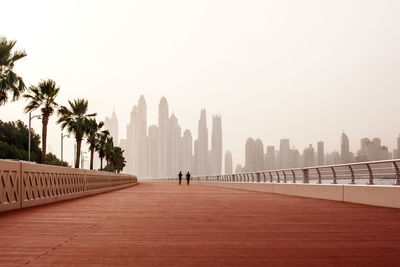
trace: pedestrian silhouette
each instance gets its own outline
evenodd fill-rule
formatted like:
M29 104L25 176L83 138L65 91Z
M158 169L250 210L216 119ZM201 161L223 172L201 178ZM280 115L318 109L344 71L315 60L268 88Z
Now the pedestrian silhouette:
M189 174L191 173L187 172L186 176L187 182L188 187L189 186L190 180L191 175Z
M179 185L181 185L182 177L183 175L181 171L180 172L178 175L179 179Z

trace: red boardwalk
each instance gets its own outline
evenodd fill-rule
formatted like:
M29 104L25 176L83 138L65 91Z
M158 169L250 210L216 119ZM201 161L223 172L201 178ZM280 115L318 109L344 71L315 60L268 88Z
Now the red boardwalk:
M37 266L163 266L167 265L188 266L400 266L400 210L269 194L196 185L191 186L162 183L143 183L135 187L75 200L0 214L0 266L18 265Z

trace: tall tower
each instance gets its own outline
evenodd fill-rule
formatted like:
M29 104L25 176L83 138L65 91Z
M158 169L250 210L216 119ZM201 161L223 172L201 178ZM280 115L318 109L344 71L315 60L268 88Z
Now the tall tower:
M285 169L289 168L290 154L290 148L289 139L282 139L280 140L280 144L279 163L279 168L284 169Z
M349 163L350 161L349 141L349 140L346 134L343 131L341 138L341 162L344 163Z
M247 139L245 146L245 170L249 172L255 170L255 143L254 139L250 137L250 138Z
M166 177L168 173L167 172L167 149L168 143L169 121L169 114L168 105L167 101L165 97L162 97L159 104L158 129L159 127L159 161L158 159L159 167L159 173L160 177Z
M213 115L212 134L212 145L211 149L212 151L212 174L216 174L218 175L222 173L221 169L222 167L222 127L221 116L219 115L215 115L214 117Z
M320 166L324 165L324 143L323 141L319 141L317 144L317 149L318 149L317 153L318 159L318 165Z
M169 142L168 151L168 164L167 168L168 170L168 174L171 178L177 175L181 166L182 155L181 144L181 128L178 123L178 121L175 115L171 113L169 124L169 137L168 144Z
M147 159L148 155L147 154L147 107L146 102L142 94L139 99L137 108L138 116L137 114L138 121L136 127L137 134L136 135L136 145L137 149L136 149L137 171L137 175L146 177L148 173L147 172L148 168Z
M147 141L148 149L148 176L154 178L159 177L158 169L159 149L158 142L159 144L159 131L157 125L150 125L148 129L148 143Z
M193 143L192 136L190 130L186 129L184 132L183 136L182 145L182 171L185 172L190 171L188 172L193 172L192 167L193 147Z
M197 153L198 151L197 158L197 173L200 175L207 174L208 156L208 133L206 117L206 110L202 109L200 118L198 126L198 132Z
M225 174L232 174L233 172L232 154L229 150L225 152Z
M257 138L254 143L254 170L256 171L260 171L264 169L264 148L263 143L261 139Z
M114 109L111 118L107 117L105 117L104 124L104 128L109 131L111 136L113 137L114 143L115 145L119 144L118 127L118 121L117 116L115 112L115 110Z
M267 170L271 170L276 169L275 156L275 150L274 146L267 146L267 152L265 158L265 167Z

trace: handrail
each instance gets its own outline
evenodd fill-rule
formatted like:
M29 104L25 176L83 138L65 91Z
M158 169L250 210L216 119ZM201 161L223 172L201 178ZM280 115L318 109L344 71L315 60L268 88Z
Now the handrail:
M216 175L194 175L191 180L198 181L238 182L263 183L295 183L301 181L304 183L314 182L320 184L326 183L327 181L333 184L342 183L348 180L348 184L356 184L356 180L369 181L365 184L371 185L378 184L385 184L400 185L400 159L387 160L373 161L350 163L331 165L313 166L301 168L267 170L250 172L243 172L234 174ZM167 181L174 180L177 178L165 177L167 178L147 179L144 180L159 181Z

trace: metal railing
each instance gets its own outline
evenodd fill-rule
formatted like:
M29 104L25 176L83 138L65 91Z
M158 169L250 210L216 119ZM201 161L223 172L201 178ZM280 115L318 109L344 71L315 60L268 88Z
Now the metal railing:
M376 184L383 185L400 185L400 159L394 159L392 160L387 160L363 162L344 164L317 166L289 169L267 170L263 171L221 175L211 175L193 176L190 180L197 181L239 182L277 183L303 183L326 184L365 184L372 185ZM175 180L178 178L169 178L145 179L153 181L168 181Z

